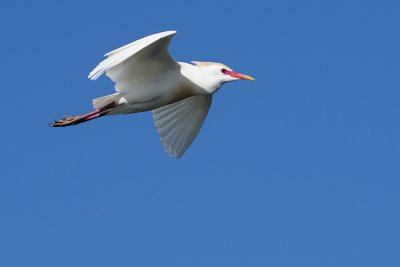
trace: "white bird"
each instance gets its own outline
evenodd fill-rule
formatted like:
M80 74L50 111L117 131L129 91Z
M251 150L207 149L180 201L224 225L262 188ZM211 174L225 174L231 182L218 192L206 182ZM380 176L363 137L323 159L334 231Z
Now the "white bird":
M251 77L234 71L223 64L211 62L192 62L193 64L175 61L168 51L169 44L177 31L167 31L145 37L106 54L106 59L99 64L89 75L90 80L95 80L104 73L115 83L116 93L93 99L93 105L94 111L83 115L75 116L65 116L59 120L51 122L49 125L53 127L62 127L74 125L107 115L126 114L148 111L152 111L154 120L165 149L170 155L179 159L192 143L197 135L206 117L212 102L212 96L224 83L237 80L255 80Z

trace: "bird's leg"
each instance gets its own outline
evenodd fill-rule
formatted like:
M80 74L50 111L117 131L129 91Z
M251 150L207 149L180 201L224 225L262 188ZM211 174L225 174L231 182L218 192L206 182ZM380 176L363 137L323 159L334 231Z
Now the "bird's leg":
M82 115L72 116L66 115L68 116L64 116L59 120L53 120L55 121L49 123L49 126L54 127L63 127L70 126L78 124L101 117L107 114L110 110L111 109L115 107L116 105L115 103L111 103L103 107Z

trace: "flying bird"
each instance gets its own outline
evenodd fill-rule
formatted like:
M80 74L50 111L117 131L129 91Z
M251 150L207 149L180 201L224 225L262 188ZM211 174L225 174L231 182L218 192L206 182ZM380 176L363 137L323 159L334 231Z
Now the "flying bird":
M63 127L75 125L107 115L128 114L148 111L152 111L155 124L165 149L173 157L180 158L192 143L197 135L206 117L212 102L212 95L225 83L237 80L254 80L254 78L235 71L221 63L192 61L192 64L176 61L170 54L168 50L170 43L177 31L167 31L148 36L133 42L106 54L107 58L97 65L89 75L90 80L95 80L105 73L115 84L116 93L93 99L92 103L94 110L86 114L75 116L65 116L48 124L53 127Z

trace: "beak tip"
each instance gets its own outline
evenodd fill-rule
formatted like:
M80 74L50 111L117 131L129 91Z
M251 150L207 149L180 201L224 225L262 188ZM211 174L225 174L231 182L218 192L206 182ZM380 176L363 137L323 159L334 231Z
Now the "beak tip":
M231 71L233 72L229 73L229 75L237 79L245 80L249 80L253 81L256 79L252 77L251 76Z

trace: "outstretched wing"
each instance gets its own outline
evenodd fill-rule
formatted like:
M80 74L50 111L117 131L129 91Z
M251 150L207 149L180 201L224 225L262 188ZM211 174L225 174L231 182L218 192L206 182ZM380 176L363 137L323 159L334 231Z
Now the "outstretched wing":
M140 84L146 84L159 74L165 73L169 71L179 70L179 64L173 59L168 50L169 44L176 32L177 31L167 31L160 33L154 34L138 40L106 54L107 58L103 61L89 74L89 78L95 80L105 72L108 77L116 83L115 87L118 92L123 93L137 88L140 89Z
M153 117L164 147L168 153L176 158L180 158L192 143L196 137L208 113L212 100L212 95L196 95L154 110L153 111Z

